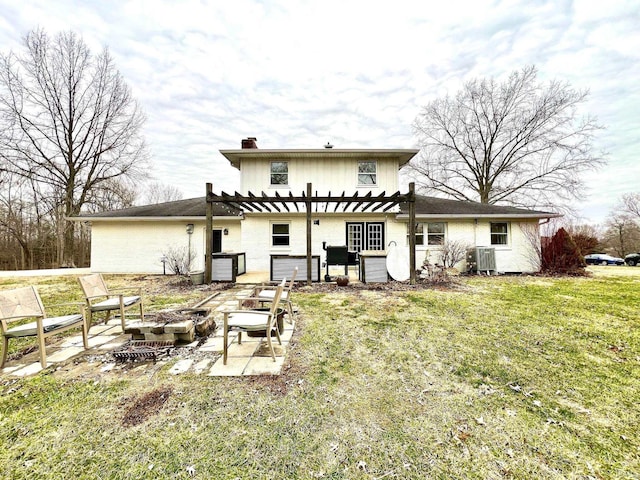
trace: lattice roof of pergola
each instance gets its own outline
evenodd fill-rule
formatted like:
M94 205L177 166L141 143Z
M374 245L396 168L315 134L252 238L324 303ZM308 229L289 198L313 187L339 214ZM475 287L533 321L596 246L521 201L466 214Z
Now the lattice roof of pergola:
M343 192L333 196L330 191L327 195L309 195L303 191L300 195L294 195L290 192L286 195L280 195L277 191L272 197L263 192L259 195L248 192L245 196L236 192L232 195L224 192L219 194L207 193L207 202L222 203L231 207L239 208L251 212L265 213L306 212L309 204L313 213L323 212L328 213L339 213L386 212L402 203L409 202L410 194L403 194L398 191L390 195L385 192L373 196L372 191L360 196L358 192L353 195L347 195Z

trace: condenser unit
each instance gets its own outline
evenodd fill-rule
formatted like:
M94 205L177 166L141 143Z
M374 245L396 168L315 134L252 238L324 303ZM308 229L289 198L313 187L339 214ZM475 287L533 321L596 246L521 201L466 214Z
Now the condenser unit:
M494 248L478 247L467 250L467 268L468 272L488 272L496 270L495 249Z

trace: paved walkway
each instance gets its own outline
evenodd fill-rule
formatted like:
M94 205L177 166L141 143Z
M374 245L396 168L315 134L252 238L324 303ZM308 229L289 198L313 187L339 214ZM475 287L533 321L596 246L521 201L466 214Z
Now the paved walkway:
M237 342L237 332L230 333L230 342L227 365L222 364L223 337L222 332L223 311L237 309L239 299L250 297L256 285L249 284L237 284L235 288L219 292L196 306L210 308L218 327L215 332L200 346L196 340L184 349L193 352L185 358L179 355L171 358L168 362L173 362L169 372L176 375L188 373L215 376L278 375L284 363L286 351L294 330L294 325L284 321L285 330L281 335L282 347L275 338L276 362L271 358L265 337L249 337L245 333L241 346ZM89 349L84 351L81 334L66 337L56 344L47 345L47 369L72 360L79 361L111 352L130 340L130 336L122 333L119 317L104 324L94 325L89 331ZM39 352L35 351L15 361L8 361L4 369L0 372L1 376L22 377L37 374L42 370L39 360ZM98 364L96 368L104 372L112 370L117 364L111 359L107 362Z

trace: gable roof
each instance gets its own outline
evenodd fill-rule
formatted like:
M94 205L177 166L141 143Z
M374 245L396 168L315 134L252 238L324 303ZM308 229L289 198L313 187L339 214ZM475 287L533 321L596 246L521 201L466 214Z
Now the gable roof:
M442 218L548 218L561 216L556 213L546 212L501 205L486 204L475 202L455 200L421 195L416 195L416 200L415 204L417 217ZM409 208L408 204L404 203L401 207L399 218L408 218Z
M83 213L77 216L71 217L70 220L82 221L95 220L136 219L134 220L170 218L173 219L196 218L206 218L206 197L194 198L128 208L97 213ZM236 208L220 203L213 203L213 217L242 217L242 211Z
M376 160L393 159L398 160L400 168L408 162L420 151L417 149L337 149L333 148L313 149L270 149L246 148L245 149L225 150L220 150L220 153L229 160L230 164L235 168L240 169L241 160L291 160L308 159L317 160L321 159L338 160L346 159L361 160Z

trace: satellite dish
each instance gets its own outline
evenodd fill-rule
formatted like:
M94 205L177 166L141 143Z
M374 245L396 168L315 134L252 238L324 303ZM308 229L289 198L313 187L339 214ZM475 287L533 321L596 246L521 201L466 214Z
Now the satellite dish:
M409 257L409 249L406 247L391 246L387 253L386 262L387 271L392 278L397 281L404 281L408 280L410 276Z

